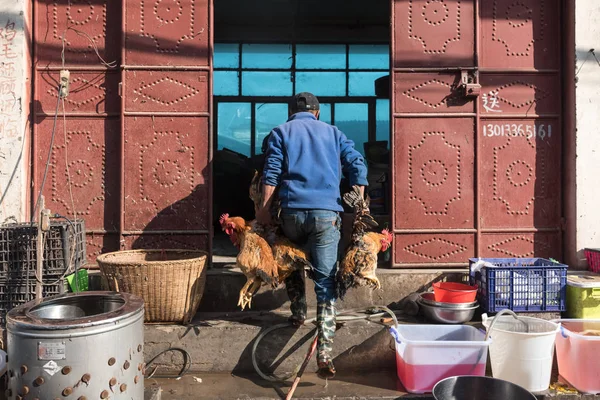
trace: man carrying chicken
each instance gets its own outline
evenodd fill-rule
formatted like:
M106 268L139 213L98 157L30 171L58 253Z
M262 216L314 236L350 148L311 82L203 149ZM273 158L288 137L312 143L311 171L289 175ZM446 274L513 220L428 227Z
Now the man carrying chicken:
M335 310L336 290L335 280L340 236L341 220L339 213L343 211L340 186L343 171L351 186L356 185L360 187L362 197L367 183L367 170L362 155L354 148L354 143L335 127L319 120L320 108L317 98L311 93L303 92L293 97L289 106L290 117L287 122L273 129L268 137L263 175L263 203L257 214L257 221L266 225L271 222L270 206L277 187L281 208L281 223L284 234L296 244L305 245L309 251L313 268L317 306L317 322L318 336L317 359L320 377L333 378L335 371L331 355L336 326L336 314ZM292 316L289 320L301 326L306 318L306 303L303 277L299 272L286 282L290 296Z

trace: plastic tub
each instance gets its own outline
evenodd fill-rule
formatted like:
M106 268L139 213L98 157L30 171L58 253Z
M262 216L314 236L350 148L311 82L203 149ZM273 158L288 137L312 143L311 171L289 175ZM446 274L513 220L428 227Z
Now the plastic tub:
M578 274L568 275L567 280L567 313L570 318L583 319L600 319L600 275L589 273L576 273Z
M399 325L389 330L395 338L398 377L407 391L411 393L428 393L432 391L436 383L445 378L462 375L479 376L484 376L487 358L487 351L491 340L484 341L485 333L471 326L417 325Z
M493 377L511 382L533 392L539 392L549 389L553 362L556 333L559 329L559 325L553 322L531 317L521 317L517 320L512 316L498 314L495 318L488 318L487 314L483 314L482 318L484 327L489 330L494 319L498 319L491 328L490 336L493 341L490 347L490 358ZM510 310L503 310L503 312L510 312Z
M450 282L437 282L433 284L435 301L439 302L456 303L469 303L474 302L477 294L477 286L472 286L460 283Z
M596 336L581 334L587 330L596 335L600 335L600 320L565 319L554 321L561 324L560 332L556 336L556 348L559 374L574 387L581 392L595 394L600 394L600 336Z

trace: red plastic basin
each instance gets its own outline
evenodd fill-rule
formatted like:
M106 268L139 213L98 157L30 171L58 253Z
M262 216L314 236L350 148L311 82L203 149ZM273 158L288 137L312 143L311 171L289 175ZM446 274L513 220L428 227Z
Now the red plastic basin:
M454 303L467 303L474 302L477 294L477 286L471 286L466 284L450 282L437 282L433 284L435 301L439 302Z

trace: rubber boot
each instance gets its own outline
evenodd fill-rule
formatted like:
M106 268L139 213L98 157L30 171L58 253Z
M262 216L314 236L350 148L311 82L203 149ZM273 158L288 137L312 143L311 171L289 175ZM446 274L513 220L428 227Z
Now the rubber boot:
M318 375L322 378L326 379L330 379L334 377L336 372L332 359L332 354L333 340L335 336L336 326L336 318L335 301L330 301L317 304L317 327L318 331L317 354Z
M305 282L303 278L303 270L296 270L285 280L286 288L288 296L291 302L290 308L292 315L288 320L295 326L299 326L303 325L306 319L307 311L307 306L305 292Z

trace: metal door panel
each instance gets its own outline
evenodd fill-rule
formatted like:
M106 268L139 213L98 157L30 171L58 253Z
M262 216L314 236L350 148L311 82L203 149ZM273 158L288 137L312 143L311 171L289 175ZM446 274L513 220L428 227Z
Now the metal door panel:
M43 192L46 199L46 206L52 211L71 218L74 214L73 209L74 202L76 215L86 220L86 229L91 230L98 228L112 232L118 228L118 151L119 121L114 119L67 119L67 148L65 146L63 121L60 117L57 121L56 133L47 178ZM35 162L40 166L45 165L51 138L51 134L42 134L37 139L38 152L35 156ZM52 132L53 118L47 118L38 123L38 132ZM68 177L65 156L67 157L73 197L72 204L68 185ZM36 182L41 183L44 173L44 168L37 168ZM37 185L34 190L36 194L39 189Z
M203 65L208 67L210 57L209 0L144 0L134 1L126 0L125 28L125 54L124 63L128 66L194 66Z
M118 85L120 78L119 74L115 72L95 71L71 71L70 80L69 95L65 99L65 109L67 113L89 114L119 116L120 111L120 103L118 99ZM36 114L53 115L55 111L58 93L59 71L55 70L50 71L45 70L37 72L38 94L38 101L34 103ZM62 103L58 111L62 112Z
M36 0L35 31L35 56L38 67L57 66L62 65L61 54L63 46L63 35L65 39L65 65L73 65L95 67L101 66L99 58L89 39L93 40L99 55L107 62L118 60L119 53L120 31L119 22L115 23L114 16L119 17L121 10L120 2L109 2L105 0L52 0ZM106 23L110 19L112 23Z
M560 0L521 0L517 1L497 0L481 0L481 13L482 47L481 66L499 68L557 69L559 65L560 43Z
M473 243L463 252L479 256L514 257L527 255L560 257L561 207L561 81L559 63L560 45L559 0L528 0L513 2L482 0L476 2L433 0L426 1L392 0L392 107L394 117L392 137L392 220L397 238L393 246L393 264L399 267L455 266L466 265L469 254L453 253L449 243L444 252L437 248L439 235L450 235L454 244L459 243L457 237L471 237ZM481 84L480 95L461 99L460 78L466 73L477 94L477 83ZM448 143L458 147L451 150L436 132L445 132ZM459 148L461 162L450 163ZM461 39L452 41L452 33L461 30ZM446 47L433 51L442 42ZM415 244L424 251L414 252Z
M481 190L482 213L481 220L483 228L558 227L560 219L561 155L561 137L557 120L502 120L483 120L480 131L482 159L487 161L481 164ZM490 136L492 130L494 135Z
M125 72L125 78L127 85L124 97L125 111L140 111L169 112L175 109L179 112L208 112L209 108L208 98L209 94L208 85L208 72L200 71L152 71L134 70Z
M438 233L436 234L396 234L394 240L396 244L395 264L402 265L406 267L412 266L462 264L475 254L475 234L448 234Z
M514 233L510 234L482 234L481 257L500 258L529 258L534 257L551 258L559 258L562 253L560 233Z
M86 238L86 248L88 260L93 263L99 255L108 252L118 251L120 247L120 236L118 233L104 234L93 233L88 231Z
M454 73L398 73L394 74L394 94L396 97L395 107L394 111L397 113L427 113L431 112L440 113L474 113L474 102L467 100L463 96L458 93L457 86L460 81L460 73Z
M482 94L479 99L482 115L501 117L504 114L522 114L527 116L548 115L558 115L560 111L560 100L556 97L560 95L560 84L555 75L545 74L532 75L498 74L489 74L485 73L481 75Z
M131 235L125 236L123 246L130 249L188 249L192 250L207 249L209 245L209 241L207 235L185 235L160 233L160 234Z
M210 161L212 157L211 121L212 101L212 26L211 2L207 0L144 0L140 1L126 0L123 22L123 128L124 132L123 161L126 173L123 177L122 230L125 247L167 248L180 247L210 250L212 226L212 198Z
M127 168L125 179L124 227L126 231L191 230L207 230L209 221L207 217L209 197L208 164L208 118L135 117L125 117L125 151L124 164Z
M434 66L472 66L474 61L474 0L394 0L393 9L394 30L393 67L400 67L413 66L417 67Z
M453 229L474 227L473 176L473 159L474 128L472 119L464 118L408 118L395 120L395 130L398 134L394 148L395 158L395 225L398 229L421 228L434 228Z

